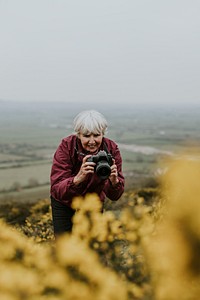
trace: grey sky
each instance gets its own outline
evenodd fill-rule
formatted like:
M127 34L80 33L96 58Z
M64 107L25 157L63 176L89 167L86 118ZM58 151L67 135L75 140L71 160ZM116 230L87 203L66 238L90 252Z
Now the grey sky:
M200 93L200 0L194 0L103 0L99 1L91 0L0 0L0 99L45 101L92 102L96 101L126 103L134 102L145 103L199 103Z

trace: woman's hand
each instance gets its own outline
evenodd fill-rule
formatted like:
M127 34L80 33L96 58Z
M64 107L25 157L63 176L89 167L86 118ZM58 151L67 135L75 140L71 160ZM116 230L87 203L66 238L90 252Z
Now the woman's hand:
M116 166L115 161L113 158L113 165L111 167L111 173L109 177L110 183L111 181L112 186L115 186L119 181L118 177L117 164Z
M95 163L93 162L87 162L87 159L92 156L90 155L86 155L83 159L81 167L77 175L75 176L73 181L75 185L81 184L80 183L85 181L88 175L88 174L92 174L94 173L94 169Z

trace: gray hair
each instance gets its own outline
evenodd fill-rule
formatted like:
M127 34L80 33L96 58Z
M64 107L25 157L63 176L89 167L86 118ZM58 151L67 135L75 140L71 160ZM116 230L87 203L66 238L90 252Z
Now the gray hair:
M74 123L73 121L74 126L74 130L78 135L79 133L86 134L91 134L89 133L98 134L105 134L107 129L107 122L105 118L102 114L97 111L93 110L87 110L80 112L74 119Z

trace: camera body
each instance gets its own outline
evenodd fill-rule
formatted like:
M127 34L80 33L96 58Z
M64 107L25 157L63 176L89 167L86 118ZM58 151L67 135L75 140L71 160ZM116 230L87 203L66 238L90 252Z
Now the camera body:
M93 155L87 159L88 162L92 162L96 163L95 167L95 171L96 173L100 178L104 180L107 179L110 175L111 171L111 167L113 163L112 159L112 155L103 150L101 150L95 155Z

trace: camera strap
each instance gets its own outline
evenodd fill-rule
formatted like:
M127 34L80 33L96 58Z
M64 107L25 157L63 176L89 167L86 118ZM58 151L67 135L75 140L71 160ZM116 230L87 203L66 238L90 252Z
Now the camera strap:
M114 157L111 155L113 154L109 152L108 149L107 145L104 139L103 140L103 150L108 154L112 156L110 157Z
M106 142L103 140L103 150L108 154L109 153Z
M83 158L86 154L80 151L79 152L78 145L78 141L76 137L76 144L74 148L77 154L83 156Z

